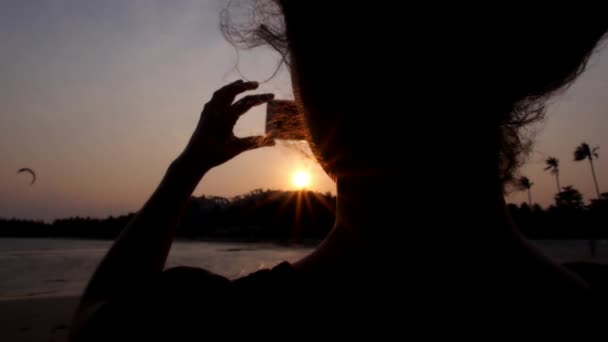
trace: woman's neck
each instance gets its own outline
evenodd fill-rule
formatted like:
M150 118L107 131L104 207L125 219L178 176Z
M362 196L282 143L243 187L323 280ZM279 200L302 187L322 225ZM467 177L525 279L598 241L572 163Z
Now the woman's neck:
M337 267L344 269L348 263L359 269L367 264L372 268L384 267L387 271L400 269L403 263L423 257L430 263L434 257L438 260L459 259L463 262L478 259L481 253L486 258L499 258L513 250L521 248L523 240L509 218L500 185L491 196L487 186L468 190L467 197L445 199L422 195L412 186L403 186L404 180L395 175L380 177L340 177L337 181L338 198L335 227L313 255L299 264L323 265L328 268ZM473 196L480 199L472 206L467 199Z

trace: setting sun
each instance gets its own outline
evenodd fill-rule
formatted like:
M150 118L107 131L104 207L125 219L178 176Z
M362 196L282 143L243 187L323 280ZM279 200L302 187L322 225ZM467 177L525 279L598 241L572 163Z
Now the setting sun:
M292 178L292 180L293 184L296 188L301 189L308 187L310 184L311 178L309 173L305 171L299 171L295 172Z

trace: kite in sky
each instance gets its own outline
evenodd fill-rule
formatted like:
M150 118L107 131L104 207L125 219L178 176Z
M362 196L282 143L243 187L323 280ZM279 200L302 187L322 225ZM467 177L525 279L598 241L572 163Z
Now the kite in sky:
M18 175L20 173L27 173L31 174L32 178L30 185L32 185L35 183L36 179L36 175L34 171L32 169L28 168L22 168L17 171Z

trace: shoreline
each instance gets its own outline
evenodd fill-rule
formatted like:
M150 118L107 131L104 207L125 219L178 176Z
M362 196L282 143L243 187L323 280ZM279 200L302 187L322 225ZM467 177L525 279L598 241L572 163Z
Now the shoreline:
M6 302L18 301L37 300L47 300L63 298L75 298L80 297L80 293L75 292L71 293L66 292L62 293L45 293L28 295L16 296L10 296L4 297L0 296L0 305Z

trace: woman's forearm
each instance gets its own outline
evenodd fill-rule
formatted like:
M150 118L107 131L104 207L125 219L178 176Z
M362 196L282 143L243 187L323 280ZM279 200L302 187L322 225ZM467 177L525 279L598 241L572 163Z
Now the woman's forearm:
M189 198L202 177L207 171L192 172L185 160L178 158L168 169L162 181L156 190L146 203L122 232L105 257L94 274L82 298L83 303L108 299L126 288L134 288L153 279L163 270L175 233L177 225Z

